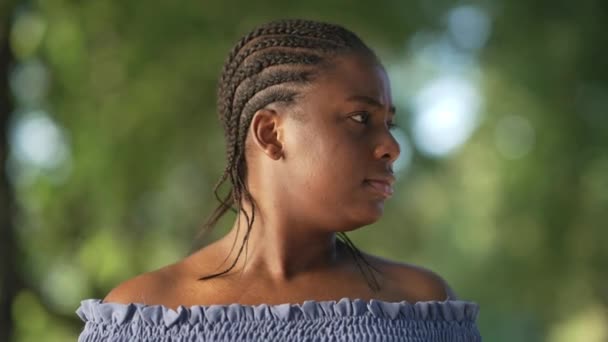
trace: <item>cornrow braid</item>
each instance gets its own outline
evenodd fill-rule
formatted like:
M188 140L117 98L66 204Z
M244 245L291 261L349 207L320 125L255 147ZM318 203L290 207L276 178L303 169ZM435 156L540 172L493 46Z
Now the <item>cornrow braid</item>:
M252 56L255 60L250 63L243 64L234 75L234 81L228 88L228 92L222 102L223 105L233 107L233 102L235 97L242 96L241 92L237 92L237 88L244 89L241 91L249 91L245 87L241 87L242 83L249 78L256 76L266 69L275 66L279 66L288 64L295 65L315 65L321 63L321 57L311 54L292 55L284 52L271 52L256 56ZM240 112L229 109L224 107L225 112L236 113ZM232 115L230 119L237 121L239 115ZM276 83L276 85L289 82L289 80L284 80L284 82ZM234 128L229 125L228 128Z
M238 53L249 43L256 38L263 36L270 36L274 35L283 36L301 36L314 38L315 37L335 42L344 41L349 35L359 40L354 34L336 25L322 23L306 20L297 19L293 20L286 20L276 21L264 24L253 30L240 40L233 48L230 52L227 61L233 61ZM225 84L226 79L230 77L229 71L237 68L230 63L226 63L222 72L220 79L220 85Z
M243 37L230 51L222 69L218 85L218 114L224 129L226 144L226 165L222 175L214 187L214 194L219 203L203 227L203 232L209 232L228 210L243 214L247 227L242 243L233 262L223 271L201 277L201 281L226 274L233 269L246 247L254 221L257 204L251 194L245 181L247 170L244 153L245 142L249 125L255 112L269 104L279 102L287 104L293 103L303 87L313 81L323 68L330 67L333 58L339 54L356 53L375 58L375 54L354 34L341 26L308 20L295 19L275 21L259 26ZM346 246L354 258L360 270L374 292L380 288L372 270L378 272L365 258L344 233L338 233L339 242ZM219 190L228 180L230 189L224 197L220 196ZM250 214L243 207L244 200L251 204ZM234 250L236 240L230 252Z

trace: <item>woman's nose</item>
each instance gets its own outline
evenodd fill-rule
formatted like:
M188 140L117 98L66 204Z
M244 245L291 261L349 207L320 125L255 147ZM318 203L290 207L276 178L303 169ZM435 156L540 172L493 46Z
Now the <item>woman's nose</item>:
M392 134L389 129L384 129L382 133L379 135L379 139L374 151L374 155L376 159L385 159L392 163L396 160L400 153L400 147L397 141Z

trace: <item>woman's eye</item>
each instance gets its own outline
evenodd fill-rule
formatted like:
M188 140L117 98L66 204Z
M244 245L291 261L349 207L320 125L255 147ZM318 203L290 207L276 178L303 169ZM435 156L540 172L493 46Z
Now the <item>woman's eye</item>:
M365 124L368 121L370 114L366 112L362 112L351 116L350 118L359 123Z

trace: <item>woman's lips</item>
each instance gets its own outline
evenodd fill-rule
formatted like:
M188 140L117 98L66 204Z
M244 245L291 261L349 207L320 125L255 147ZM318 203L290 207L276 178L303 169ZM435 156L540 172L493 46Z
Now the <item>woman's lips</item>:
M383 196L384 198L388 198L392 196L393 192L393 188L388 182L375 180L366 180L365 183L372 189L376 192Z

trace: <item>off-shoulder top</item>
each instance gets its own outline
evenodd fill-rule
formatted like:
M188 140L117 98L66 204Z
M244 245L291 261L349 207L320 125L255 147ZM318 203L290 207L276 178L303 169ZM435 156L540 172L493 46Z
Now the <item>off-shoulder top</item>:
M80 333L79 342L114 341L308 341L366 341L441 342L445 341L462 342L482 341L475 321L478 313L477 303L455 300L416 302L391 302L342 298L338 301L307 301L302 304L258 305L243 305L239 304L180 307L175 310L159 305L103 303L100 299L84 299L76 312L85 323L84 330Z

